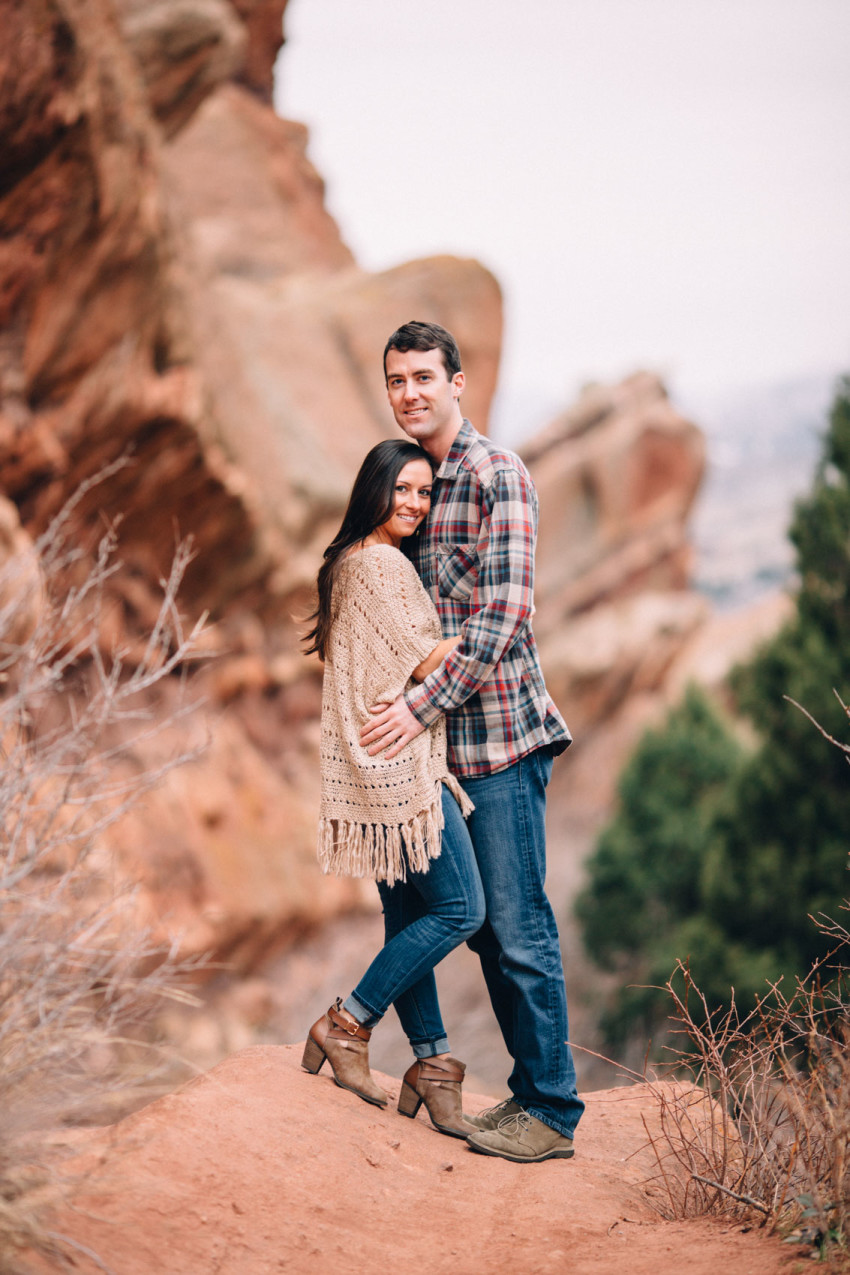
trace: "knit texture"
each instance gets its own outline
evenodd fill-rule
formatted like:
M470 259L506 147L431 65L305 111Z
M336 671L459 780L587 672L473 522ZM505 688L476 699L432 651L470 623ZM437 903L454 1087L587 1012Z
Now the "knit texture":
M360 729L372 718L368 708L377 703L390 703L413 684L410 674L441 640L440 620L411 563L393 546L376 544L351 554L341 565L332 597L332 625L324 671L321 735L321 799L317 854L324 872L361 877L371 877L391 884L405 879L407 871L424 872L441 851L442 783L448 786L466 817L473 807L447 768L445 724L443 716L390 760L380 753L372 758L359 742Z

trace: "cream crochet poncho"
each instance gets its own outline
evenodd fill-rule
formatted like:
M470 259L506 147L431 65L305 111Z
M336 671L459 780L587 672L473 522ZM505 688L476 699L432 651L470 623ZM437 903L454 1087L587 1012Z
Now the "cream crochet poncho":
M390 702L412 684L410 673L442 639L438 616L411 563L393 546L376 544L349 555L341 565L332 596L332 625L324 671L321 734L321 799L317 854L324 872L396 882L405 879L406 870L425 871L440 852L440 833L443 825L441 785L446 783L466 817L473 807L447 769L445 727L442 717L389 761L382 753L373 757L359 744L359 731L370 718L369 707L380 702Z

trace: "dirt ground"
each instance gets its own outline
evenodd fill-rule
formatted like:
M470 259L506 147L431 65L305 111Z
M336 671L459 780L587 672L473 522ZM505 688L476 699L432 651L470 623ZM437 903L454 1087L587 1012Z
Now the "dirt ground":
M90 1132L75 1166L86 1175L73 1207L55 1219L55 1228L77 1244L74 1270L85 1275L108 1269L116 1275L314 1275L317 1270L339 1275L359 1268L387 1273L426 1269L432 1275L621 1275L769 1275L792 1270L795 1252L773 1238L728 1222L663 1222L653 1205L652 1160L641 1116L655 1120L650 1101L641 1086L590 1093L573 1160L521 1166L474 1154L463 1141L442 1136L432 1128L423 1109L414 1121L369 1105L334 1085L326 1067L317 1077L300 1070L301 1045L254 1047L234 1055L209 1072L109 1129ZM493 1099L467 1094L466 1109L479 1110ZM400 1082L379 1074L379 1081L396 1099Z

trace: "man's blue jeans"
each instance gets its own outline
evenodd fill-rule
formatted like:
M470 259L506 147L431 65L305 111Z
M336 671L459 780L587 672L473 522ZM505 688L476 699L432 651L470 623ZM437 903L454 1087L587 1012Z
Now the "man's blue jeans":
M508 1083L514 1098L527 1112L571 1138L585 1105L577 1095L574 1063L569 1045L566 995L557 926L545 889L545 818L546 788L553 768L551 751L541 748L503 771L477 778L464 778L463 786L476 807L468 822L486 898L487 922L467 943L479 955L491 1002L514 1067Z
M451 793L444 785L442 792L444 823L441 854L431 862L427 873L409 873L406 881L390 886L378 881L385 921L385 944L343 1006L362 1024L370 1028L379 1021L393 1002L416 1058L424 1058L450 1050L440 1013L433 968L452 950L480 929L485 917L484 893L467 826Z

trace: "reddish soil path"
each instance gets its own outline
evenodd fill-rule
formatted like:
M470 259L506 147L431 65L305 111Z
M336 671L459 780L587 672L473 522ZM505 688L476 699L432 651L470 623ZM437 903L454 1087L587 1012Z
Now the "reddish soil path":
M427 1271L429 1275L671 1275L771 1275L787 1269L787 1252L777 1240L721 1222L660 1222L644 1185L652 1167L640 1114L654 1119L650 1103L639 1087L590 1093L574 1160L523 1166L473 1154L463 1142L437 1134L422 1110L415 1121L370 1106L336 1087L324 1071L316 1078L299 1069L301 1046L249 1048L110 1130L96 1131L84 1160L92 1174L75 1207L58 1219L56 1229L95 1251L116 1275L300 1275ZM78 1255L76 1269L83 1275L104 1269ZM467 1109L476 1110L493 1100L468 1097ZM394 1097L400 1082L378 1077Z

